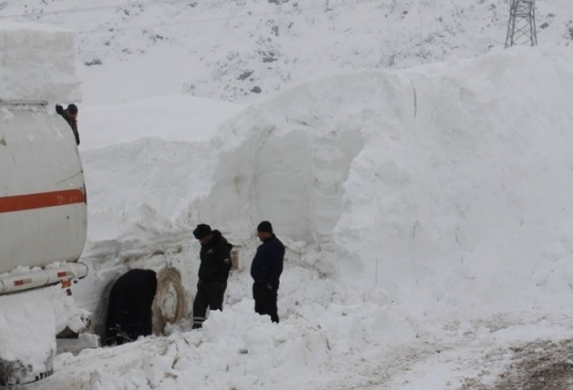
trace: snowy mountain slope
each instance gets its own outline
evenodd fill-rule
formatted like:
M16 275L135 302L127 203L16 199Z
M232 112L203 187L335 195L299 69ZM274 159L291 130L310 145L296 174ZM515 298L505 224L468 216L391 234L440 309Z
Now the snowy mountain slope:
M136 1L102 0L92 4L70 0L27 0L5 1L0 4L0 19L29 20L62 26L78 33L78 53L83 66L79 68L85 91L85 104L101 105L160 95L184 94L243 102L271 95L286 88L315 78L358 70L400 68L447 59L453 56L468 57L484 54L494 47L504 47L510 1L463 0L379 0L325 0L181 1ZM537 24L540 45L551 43L566 45L573 39L573 6L568 2L560 0L537 1Z

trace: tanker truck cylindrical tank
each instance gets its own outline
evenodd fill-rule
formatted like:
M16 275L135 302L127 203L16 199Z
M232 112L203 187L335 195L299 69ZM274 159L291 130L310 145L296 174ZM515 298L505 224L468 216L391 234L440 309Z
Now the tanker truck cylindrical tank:
M33 110L12 108L0 115L0 274L7 273L18 267L43 267L54 262L75 262L80 256L85 245L87 226L87 210L85 189L82 165L72 132L67 123L58 116L47 113L45 107Z
M19 351L17 342L13 348L3 348L0 352L0 386L23 384L44 378L53 372L53 359L56 350L55 335L49 336L50 331L55 328L55 319L43 317L47 312L33 309L30 305L39 304L34 289L63 281L73 280L86 276L87 267L77 262L82 253L86 239L87 223L86 197L82 166L75 139L67 123L61 118L47 112L45 105L16 104L8 105L0 101L0 294L10 294L0 297L3 311L10 311L11 318L31 320L24 326L4 327L2 331L3 345L22 336L22 331L31 333L37 338L35 356L29 356L29 351ZM10 304L10 299L21 299L23 304ZM25 290L31 290L26 294L11 294ZM30 317L33 312L38 312L36 320Z

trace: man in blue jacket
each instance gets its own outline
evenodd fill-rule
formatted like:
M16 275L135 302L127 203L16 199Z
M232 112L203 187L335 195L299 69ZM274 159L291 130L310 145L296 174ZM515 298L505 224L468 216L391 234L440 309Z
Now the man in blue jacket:
M279 320L277 306L277 291L279 287L279 281L283 268L283 263L285 251L285 247L273 232L272 224L267 221L263 221L258 225L257 230L258 236L262 243L257 249L256 253L251 265L251 275L254 281L253 286L253 297L255 301L255 312L264 315L270 315L272 321L278 324Z

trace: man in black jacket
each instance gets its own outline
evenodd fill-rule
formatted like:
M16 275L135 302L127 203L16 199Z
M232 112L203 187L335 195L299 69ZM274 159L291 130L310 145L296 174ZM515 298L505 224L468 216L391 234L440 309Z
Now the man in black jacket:
M253 286L253 297L255 301L255 312L264 315L270 315L272 322L279 323L277 304L277 291L279 287L279 281L283 268L283 263L285 251L285 247L273 232L272 224L267 221L263 221L258 225L257 230L258 236L262 243L257 249L256 253L251 265L251 275L254 281Z
M211 226L204 224L199 224L193 232L195 238L199 240L201 244L200 257L200 265L198 273L197 293L194 300L193 307L193 329L201 328L206 318L207 308L211 310L222 310L224 295L231 266L231 259L230 252L232 247L218 230L211 230Z

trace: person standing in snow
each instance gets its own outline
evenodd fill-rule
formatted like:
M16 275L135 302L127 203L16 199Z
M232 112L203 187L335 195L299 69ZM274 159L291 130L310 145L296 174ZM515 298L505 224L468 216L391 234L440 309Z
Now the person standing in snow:
M211 230L210 226L206 224L199 224L193 231L193 236L201 242L200 259L200 265L198 273L197 293L194 300L193 307L193 329L201 328L206 318L207 308L211 310L222 310L224 296L231 267L232 266L230 252L233 246L222 235L220 231L216 230Z
M267 221L262 221L257 228L257 234L262 243L258 248L252 262L250 272L254 281L253 286L253 296L255 303L255 312L264 315L270 315L272 322L279 323L277 304L277 291L279 287L279 281L283 268L283 264L285 251L285 247L273 232L272 224Z
M65 110L61 105L56 105L56 112L66 120L70 126L74 134L77 145L81 144L80 143L80 139L77 124L78 107L74 104L69 104Z

